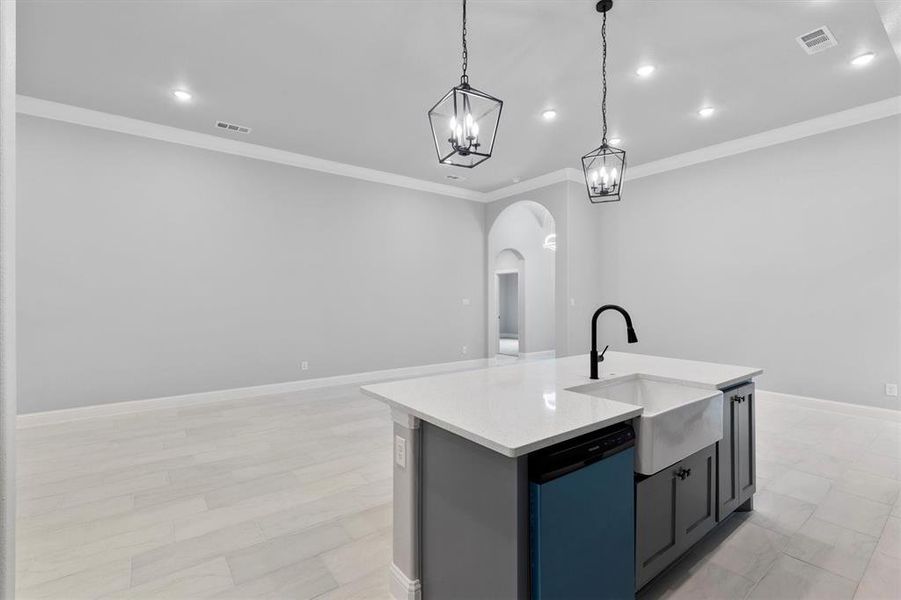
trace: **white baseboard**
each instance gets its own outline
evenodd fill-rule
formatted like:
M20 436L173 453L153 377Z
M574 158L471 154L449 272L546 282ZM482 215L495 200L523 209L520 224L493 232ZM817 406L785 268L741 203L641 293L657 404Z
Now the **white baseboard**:
M413 580L409 579L398 566L392 563L390 570L389 590L391 597L397 600L421 600L421 584L419 580Z
M532 360L537 359L550 359L556 357L556 350L547 350L545 351L541 351L525 353L520 353L520 358L524 358Z
M783 404L790 404L801 407L835 412L852 416L858 416L901 422L901 411L878 407L874 407L815 398L797 395L761 390L757 390L757 397L758 401L771 401Z
M21 429L93 418L129 414L152 410L181 407L334 386L381 381L390 379L416 377L490 366L499 364L496 358L481 358L467 360L382 370L245 387L80 407L18 415L16 428ZM839 413L901 422L901 411L840 402L763 390L758 390L758 399L765 401L769 400ZM520 354L520 360L537 360L555 358L555 350Z
M88 406L18 415L16 428L21 429L93 418L128 414L159 409L184 407L245 398L298 391L341 385L381 381L390 379L416 377L489 366L491 359L482 358L399 368L293 381L172 396Z

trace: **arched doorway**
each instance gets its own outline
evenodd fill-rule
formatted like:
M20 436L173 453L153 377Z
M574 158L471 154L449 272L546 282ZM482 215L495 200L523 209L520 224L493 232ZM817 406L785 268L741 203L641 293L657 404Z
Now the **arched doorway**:
M555 319L556 223L549 211L538 202L522 201L513 204L503 210L494 221L488 235L488 298L489 356L502 355L524 356L553 353L555 349Z

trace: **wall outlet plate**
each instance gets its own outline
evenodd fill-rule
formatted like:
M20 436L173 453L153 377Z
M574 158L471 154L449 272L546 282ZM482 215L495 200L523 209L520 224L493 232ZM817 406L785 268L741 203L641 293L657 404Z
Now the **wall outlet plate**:
M395 435L394 454L394 461L397 466L403 469L406 468L406 439L399 435Z
M302 361L301 364L301 370L308 370L309 366L309 363L306 361Z
M465 344L461 349L461 354L464 355L468 354L468 348Z
M893 383L885 383L885 395L889 396L898 397L898 385Z

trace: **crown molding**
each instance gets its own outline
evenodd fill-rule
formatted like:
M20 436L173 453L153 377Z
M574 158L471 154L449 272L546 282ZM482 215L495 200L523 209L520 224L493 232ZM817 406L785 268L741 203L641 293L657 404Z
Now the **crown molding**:
M348 177L474 201L488 203L562 182L583 183L581 170L567 167L485 193L348 164L182 129L27 96L19 95L17 99L17 112L25 114L133 135ZM631 167L627 171L626 182L674 170L891 116L901 114L901 95L830 114Z
M479 202L486 202L484 193L387 172L314 157L264 146L126 117L23 95L17 95L17 112L24 114L173 143L347 177Z
M884 100L859 106L853 108L736 139L639 165L628 169L626 181L633 180L677 169L787 142L891 116L901 114L901 96L895 96Z
M567 167L513 184L487 193L487 201L491 202L518 194L523 193L558 183L568 181L572 181L578 183L584 183L580 172L576 169Z
M759 133L642 164L629 167L626 172L626 182L677 169L811 136L895 115L901 114L901 95ZM573 168L565 168L486 193L488 201L494 201L564 181L584 183L581 172Z

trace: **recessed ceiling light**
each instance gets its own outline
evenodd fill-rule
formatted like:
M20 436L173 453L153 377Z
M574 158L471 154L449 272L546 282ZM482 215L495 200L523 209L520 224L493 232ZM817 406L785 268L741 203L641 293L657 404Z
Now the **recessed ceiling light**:
M704 118L710 117L714 114L715 110L712 106L706 106L698 110L698 115Z
M175 98L182 102L189 102L192 98L192 94L186 90L180 89L176 89L171 92Z
M636 74L641 77L647 77L651 75L657 68L653 65L643 65L636 70Z
M867 52L858 56L851 60L851 64L855 66L863 66L868 64L875 58L875 53L871 52Z
M547 109L541 112L542 118L546 121L550 121L554 120L557 116L557 111L553 109Z
M622 138L612 138L608 140L608 143L615 146L620 144L622 140L620 139Z

